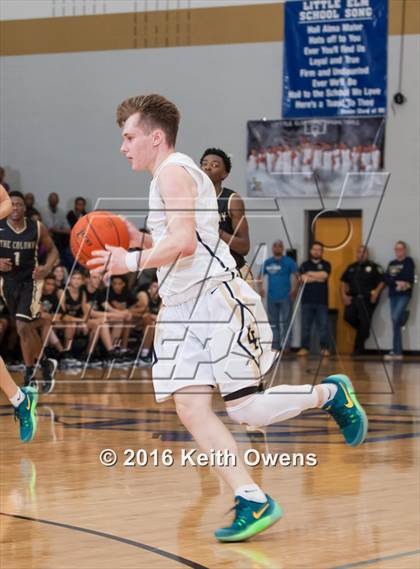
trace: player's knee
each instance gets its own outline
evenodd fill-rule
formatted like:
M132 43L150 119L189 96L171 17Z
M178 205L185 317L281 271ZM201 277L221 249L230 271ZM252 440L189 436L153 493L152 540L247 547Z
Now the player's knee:
M244 424L261 427L270 424L270 419L267 413L265 413L265 407L263 402L263 398L259 395L252 395L244 405L239 404L226 407L227 414L233 421L239 424Z
M30 328L29 323L23 321L17 320L16 321L16 329L18 334L20 338L25 338L29 336L31 332Z
M208 410L205 405L201 405L194 397L194 403L192 397L187 396L183 397L178 395L175 399L176 411L179 418L186 428L188 429L194 426L195 424L203 422L203 418Z

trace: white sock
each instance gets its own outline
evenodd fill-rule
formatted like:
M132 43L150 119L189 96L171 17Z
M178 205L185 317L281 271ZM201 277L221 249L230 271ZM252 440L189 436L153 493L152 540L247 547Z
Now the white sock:
M240 496L245 499L257 502L264 503L267 501L267 497L260 487L256 484L248 484L250 485L245 485L238 487L235 491L235 496Z
M10 397L10 401L15 408L17 408L24 400L26 396L25 395L19 387L18 386L16 394L11 398Z
M143 358L147 357L149 353L149 350L147 349L142 349L141 352L140 356Z
M315 387L318 391L319 399L319 407L322 407L324 405L334 397L337 391L337 386L333 383L324 383Z
M235 407L227 407L227 413L237 423L243 423L254 426L266 426L271 424L289 419L298 415L303 411L307 409L316 408L320 406L320 397L317 387L308 384L295 386L289 385L281 385L268 389L262 393L257 393Z

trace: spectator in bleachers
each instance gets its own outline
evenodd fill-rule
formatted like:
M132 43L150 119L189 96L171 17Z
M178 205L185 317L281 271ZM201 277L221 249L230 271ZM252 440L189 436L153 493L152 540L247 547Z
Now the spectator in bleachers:
M403 241L397 241L394 248L395 254L395 259L390 262L385 273L385 281L388 287L392 322L393 328L393 347L391 352L385 356L386 359L397 360L402 359L402 354L403 350L401 329L405 324L408 319L408 312L407 308L412 295L413 287L415 276L415 265L412 257L407 255L407 244Z
M140 354L140 359L143 363L150 364L152 361L152 351L156 319L161 305L161 299L159 295L158 282L155 280L150 283L148 288L139 292L137 295L137 301L135 307L137 312L135 313L140 315L144 334Z
M112 337L114 346L118 345L122 353L126 352L128 348L128 339L132 325L132 315L129 309L137 302L127 287L126 277L122 276L114 276L111 280L111 284L103 305L113 322L112 333Z
M318 241L314 241L311 247L309 259L300 266L301 281L306 285L302 294L302 329L301 348L297 355L304 356L309 353L312 326L315 324L320 341L321 351L321 356L329 357L328 325L328 280L331 269L330 263L322 258L323 254L323 244Z
M87 213L86 208L86 202L85 198L79 196L75 200L74 204L74 208L68 212L66 217L70 228L73 228L77 221Z
M109 316L104 309L104 303L106 299L106 293L101 284L102 281L99 275L94 274L88 276L84 288L84 296L82 306L84 317L89 330L89 341L88 352L93 354L98 338L100 338L107 353L107 360L115 359L119 356L119 352L114 347L111 332L111 326ZM90 362L92 365L92 357Z
M54 242L60 254L61 263L70 269L73 263L69 248L69 240L70 228L63 210L58 207L59 201L59 197L57 193L53 192L49 194L48 201L48 206L42 215L44 223L47 227Z
M292 301L296 294L298 283L297 274L298 268L294 260L290 257L284 254L284 243L280 240L273 242L272 249L273 257L267 258L262 267L258 284L259 292L263 298L265 295L264 283L263 279L265 275L268 277L268 283L267 306L268 316L273 332L273 342L272 346L274 350L289 350L291 343L291 330L285 343L286 334L289 326L292 310Z
M68 272L65 266L63 265L57 265L54 269L53 273L55 278L56 282L57 289L64 289L66 285L68 278Z
M41 331L41 336L44 343L47 341L47 345L53 347L59 360L64 350L63 346L57 335L56 330L54 330L54 324L57 324L61 319L61 315L59 311L59 299L57 293L57 288L55 278L52 273L45 278L43 285L43 289L41 299L41 315L39 320L39 324Z
M42 221L41 215L39 211L34 207L35 202L35 198L33 193L26 193L24 196L24 200L26 208L26 217L30 219L35 219L41 221Z
M0 167L0 185L2 185L9 194L10 192L10 187L8 183L4 181L5 173L5 169L2 167Z
M76 334L86 336L88 335L89 331L85 321L83 310L84 294L83 286L84 284L84 277L82 273L75 270L72 274L65 292L61 295L60 304L62 315L62 321L64 329L64 347L63 360L65 365L70 366L80 364L74 356L72 349L72 345Z

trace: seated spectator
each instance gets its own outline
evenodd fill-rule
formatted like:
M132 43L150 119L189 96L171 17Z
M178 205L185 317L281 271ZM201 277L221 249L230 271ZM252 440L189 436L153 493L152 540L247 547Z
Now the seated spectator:
M377 264L369 259L368 248L362 244L357 250L356 262L349 265L341 277L341 291L344 304L344 320L354 327L356 331L355 342L353 351L353 355L363 355L365 351L365 342L369 337L372 318L384 285L383 269Z
M140 355L141 362L148 364L152 363L152 349L153 345L156 319L161 305L161 299L159 295L158 285L157 281L152 281L147 290L140 291L137 295L137 301L135 305L131 310L135 309L135 315L141 317L141 321L144 333Z
M2 185L9 194L11 190L9 185L8 183L4 181L5 175L5 169L2 167L0 167L0 185Z
M64 289L66 285L68 278L68 272L65 266L61 265L57 265L54 269L53 273L55 278L56 282L57 289Z
M71 276L67 287L61 297L60 301L60 305L62 316L62 320L64 331L64 349L63 358L65 365L80 364L75 358L72 349L73 339L77 333L87 336L89 331L84 318L83 309L83 305L85 293L83 288L84 280L84 276L78 271L74 271Z
M126 280L124 276L114 276L111 280L110 288L108 289L104 304L104 307L109 316L115 323L112 330L112 337L114 345L119 345L123 352L127 351L129 334L133 326L131 325L132 315L129 308L135 304L135 299L128 289Z
M58 356L61 357L64 350L63 346L54 329L54 324L59 322L61 319L61 315L59 311L59 299L57 295L57 288L54 275L51 274L46 277L43 284L43 289L41 299L41 314L37 324L41 330L41 335L42 341L56 350Z
M72 266L73 262L69 247L69 240L70 228L64 213L62 209L58 207L59 197L57 193L53 192L48 196L48 207L43 213L43 219L44 223L49 230L51 236L60 254L61 263L65 265L69 270Z
M396 258L389 263L385 275L385 282L388 287L392 322L393 328L393 348L391 352L385 356L385 359L396 360L402 359L402 354L403 350L401 329L405 324L408 318L408 312L407 308L412 295L414 280L415 265L413 259L407 255L407 244L403 241L398 241L395 245L394 249Z
M33 193L26 193L24 196L24 200L26 208L26 212L25 214L27 218L42 221L41 215L39 211L34 207L35 202L35 198Z
M68 223L71 228L77 223L77 221L87 213L86 208L86 202L85 198L81 197L76 197L74 204L74 209L69 211L66 216Z
M272 250L273 256L267 259L263 264L258 285L260 295L264 297L265 293L263 281L264 274L268 276L268 289L267 302L268 316L273 332L273 340L272 349L279 350L289 351L291 346L292 334L289 328L292 312L293 301L296 295L298 284L298 268L294 260L290 257L284 254L284 244L280 239L273 243ZM288 336L286 341L286 335L288 331Z
M84 316L89 332L89 340L88 353L91 354L95 349L97 342L99 336L107 352L107 359L111 360L116 358L120 355L118 350L114 348L113 341L111 335L112 323L112 318L108 318L108 314L104 311L105 291L101 286L102 279L99 275L94 274L87 277L84 289L84 296L82 306Z

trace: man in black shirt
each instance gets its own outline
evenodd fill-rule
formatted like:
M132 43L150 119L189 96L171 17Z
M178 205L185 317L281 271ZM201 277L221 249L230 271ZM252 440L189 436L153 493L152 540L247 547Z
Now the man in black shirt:
M367 247L360 245L357 251L357 261L349 265L341 277L341 290L343 301L345 305L344 314L344 320L356 329L356 334L353 355L363 355L365 348L365 343L370 334L370 326L374 311L381 292L384 287L384 278L382 268L377 264L369 260Z
M249 230L245 212L244 202L238 193L222 186L223 181L227 178L231 170L231 161L229 157L223 150L215 148L208 148L203 154L200 161L201 168L209 177L215 186L219 215L219 235L229 246L231 255L233 256L237 264L237 268L244 279L252 282L252 274L249 267L246 262L245 257L248 253L250 249Z
M314 241L310 250L310 258L300 266L301 281L306 285L302 295L302 329L301 348L297 355L303 356L308 354L310 345L310 336L312 325L316 325L318 334L320 339L321 353L325 357L329 356L328 325L328 278L331 271L331 266L329 262L322 259L323 251L323 244L318 241Z

